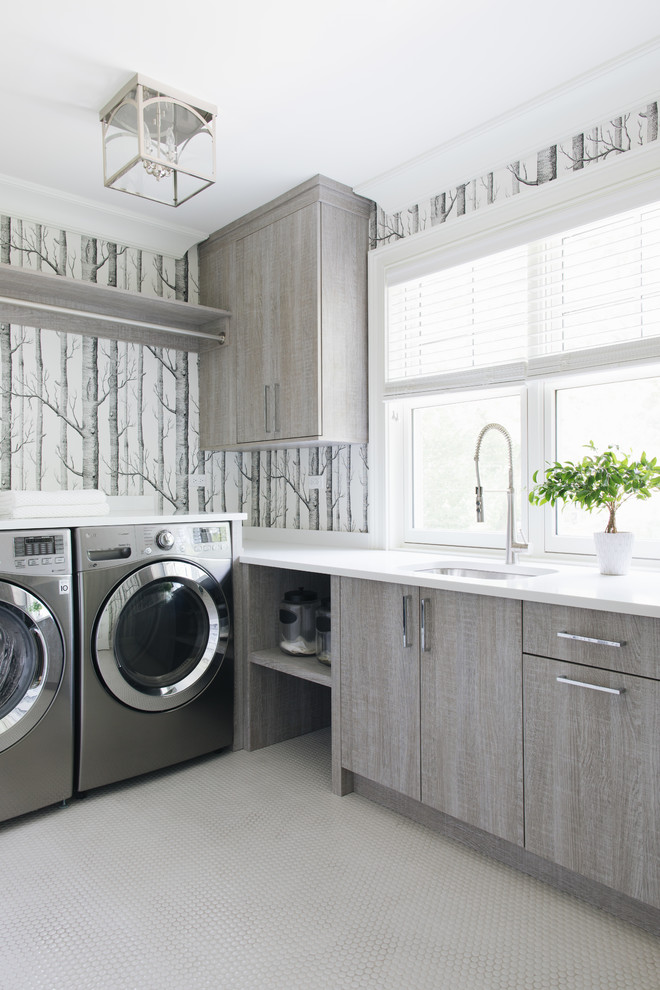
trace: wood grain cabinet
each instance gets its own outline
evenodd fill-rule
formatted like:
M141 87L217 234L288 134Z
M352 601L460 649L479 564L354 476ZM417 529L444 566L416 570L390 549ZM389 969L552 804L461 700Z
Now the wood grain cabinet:
M659 624L653 619L525 603L524 712L526 849L644 903L660 908L660 679L660 655L652 652L657 642ZM640 670L657 676L639 676Z
M343 767L448 814L520 845L523 841L521 662L521 602L377 582L343 578L341 584L341 758Z
M420 796L420 663L418 625L419 589L409 586L359 579L341 578L341 639L340 643L341 685L341 762L343 767L384 786L418 800Z
M343 185L318 176L211 236L200 248L200 298L207 303L232 309L229 340L222 353L207 352L200 361L200 446L204 449L242 449L326 443L363 442L367 440L367 374L366 273L370 204Z
M517 845L524 844L521 667L522 613L520 601L478 595L421 589L421 795L423 803Z

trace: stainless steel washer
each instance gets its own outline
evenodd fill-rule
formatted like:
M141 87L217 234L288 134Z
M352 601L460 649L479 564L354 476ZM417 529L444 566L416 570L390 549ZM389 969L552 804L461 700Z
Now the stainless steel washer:
M0 822L70 798L73 792L74 748L72 676L74 636L73 627L73 589L71 539L69 530L13 530L0 532Z
M79 612L79 732L76 789L81 791L125 779L229 746L233 739L233 656L231 646L231 587L232 553L231 524L227 520L206 523L105 525L74 530Z

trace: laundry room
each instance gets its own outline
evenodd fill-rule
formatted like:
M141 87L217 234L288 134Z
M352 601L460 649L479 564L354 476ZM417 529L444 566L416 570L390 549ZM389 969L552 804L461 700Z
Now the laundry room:
M0 197L0 865L2 875L0 990L438 990L657 990L660 985L660 305L660 13L635 0L622 12L592 0L509 16L485 0L461 11L424 0L319 3L116 2L111 9L37 1L3 11Z

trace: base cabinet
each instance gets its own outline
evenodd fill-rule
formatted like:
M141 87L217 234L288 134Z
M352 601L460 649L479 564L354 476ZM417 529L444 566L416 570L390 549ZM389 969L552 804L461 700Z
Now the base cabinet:
M418 589L401 585L357 579L341 578L341 761L344 768L415 799L420 799L420 723L419 700L420 692L417 620L419 596Z
M347 769L484 830L518 844L523 844L522 723L520 680L521 650L521 607L519 602L346 578L341 579L341 711L342 765Z
M520 846L524 843L523 808L522 706L520 687L522 620L521 602L484 596L422 589L423 635L421 658L421 798L423 803Z
M282 656L276 649L277 605L285 588L308 585L328 596L328 577L265 567L246 567L245 608L247 748L261 746L332 722L333 793L359 792L659 935L660 921L660 622L651 618L337 576L332 576L332 672Z
M526 846L530 851L647 904L660 908L660 681L541 657L524 655Z

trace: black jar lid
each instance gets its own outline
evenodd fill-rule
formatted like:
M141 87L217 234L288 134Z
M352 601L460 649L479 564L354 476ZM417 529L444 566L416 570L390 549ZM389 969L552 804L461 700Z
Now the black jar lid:
M307 604L317 600L317 596L316 592L308 591L301 587L295 590L288 591L284 593L283 598L284 601L291 604Z

